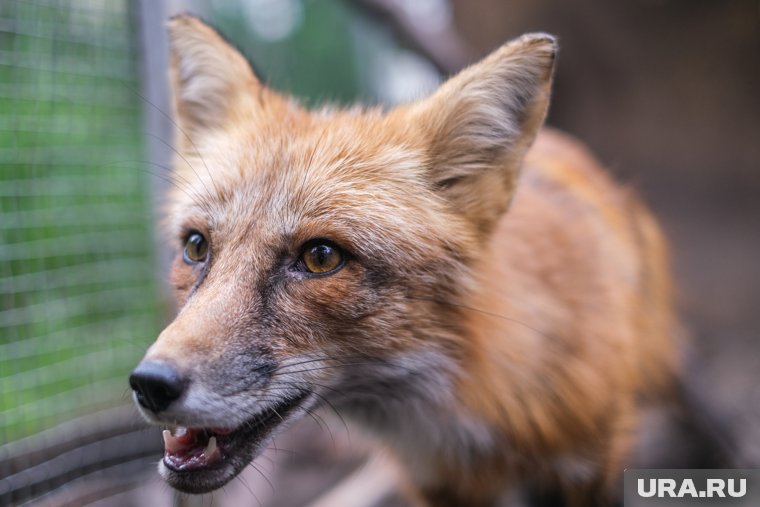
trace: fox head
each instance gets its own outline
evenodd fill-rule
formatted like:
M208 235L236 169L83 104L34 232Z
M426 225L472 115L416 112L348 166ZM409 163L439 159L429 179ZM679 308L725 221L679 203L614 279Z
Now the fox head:
M458 306L469 290L468 272L513 195L523 157L543 121L547 107L556 46L553 38L543 34L526 35L509 43L447 81L431 97L385 112L378 108L311 111L262 84L240 53L198 19L185 16L170 20L171 80L177 129L174 186L170 196L168 241L177 248L171 275L180 308L175 320L162 332L130 379L139 406L148 420L173 428L165 432L166 454L159 469L172 486L188 492L210 491L225 484L245 467L286 424L326 402L338 407L372 407L379 403L422 403L454 381L462 350L458 340Z

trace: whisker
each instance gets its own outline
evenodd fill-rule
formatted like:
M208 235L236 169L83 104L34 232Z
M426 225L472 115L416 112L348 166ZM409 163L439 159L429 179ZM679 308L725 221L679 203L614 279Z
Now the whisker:
M345 430L349 440L351 440L349 427L344 418L333 404L325 397L314 389L310 389L310 392L321 400L327 406L332 410L341 422ZM292 386L299 388L305 385L306 386L311 387L315 386L332 391L339 395L343 395L345 394L329 386L310 381L298 381L287 380L283 381L279 381L279 385ZM332 439L332 434L330 431L330 435Z
M205 183L198 173L192 165L183 154L169 143L163 139L161 137L151 133L146 133L146 135L155 139L163 144L169 148L177 154L193 172L196 176L205 190L209 197L212 198L214 194L212 194L208 187L205 184ZM218 189L214 188L216 189L218 195ZM209 175L211 174L209 170Z
M348 425L343 417L332 403L323 396L315 391L313 394L320 398L323 402L327 404L330 408L336 415L341 422L344 428L347 437L350 445L351 441L351 434ZM333 442L333 446L336 444L331 431L329 431L329 425L328 427L328 431Z
M182 133L187 140L192 146L204 165L209 176L216 191L219 191L214 180L212 173L201 153L194 141L189 135L172 117L143 95L138 91L126 83L122 83L124 86L152 107L170 122L178 131ZM171 146L168 146L171 148L177 153L179 152ZM159 138L162 142L164 141Z
M337 447L332 433L329 427L325 421L313 411L303 406L304 411L316 422L322 432L326 430L329 435L332 442L333 448Z
M178 181L171 178L142 167L129 167L131 168L158 178L174 186L186 195L197 205L203 209L210 210L206 203L200 200L195 196L190 194L189 191L192 187L183 178L183 182L188 185L185 187L180 186ZM103 165L103 167L107 167L111 166L115 167L126 166L126 164L149 163L145 161L119 161ZM161 167L165 167L158 164L152 164Z
M300 366L306 364L318 362L337 361L345 360L364 359L371 359L371 357L366 354L356 354L354 355L348 355L340 357L340 358L325 356L317 358L312 358L300 361L294 362L286 362L282 366L278 368L277 372L283 371L287 368L296 366Z
M192 189L192 185L190 181L185 178L180 174L173 170L173 168L169 166L145 160L140 162L147 164L163 169L174 178L181 180L185 184L186 184L188 188Z
M248 464L257 472L258 472L261 477L266 481L270 488L273 494L276 492L275 488L273 484L269 478L264 474L262 470L255 466L253 461L252 461Z
M373 361L366 361L362 362L342 363L311 368L293 371L277 371L270 376L273 378L285 374L304 373L334 369L340 367L373 365L376 366L380 363ZM420 375L420 372L393 363L389 363L389 366L393 366L395 368L399 368L404 369L405 372L415 375Z
M550 340L554 340L554 337L534 327L529 324L518 319L488 311L480 309L460 303L453 302L440 299L409 296L403 296L407 299L421 301L432 302L455 307L476 312L481 314L500 319L520 325Z

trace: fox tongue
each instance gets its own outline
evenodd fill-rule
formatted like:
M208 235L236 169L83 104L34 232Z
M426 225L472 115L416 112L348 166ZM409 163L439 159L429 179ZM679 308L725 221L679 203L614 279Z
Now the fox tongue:
M209 436L206 431L186 428L179 428L173 433L168 430L163 430L163 436L165 447L164 463L176 471L199 469L215 463L222 459L222 455L217 445L216 436Z

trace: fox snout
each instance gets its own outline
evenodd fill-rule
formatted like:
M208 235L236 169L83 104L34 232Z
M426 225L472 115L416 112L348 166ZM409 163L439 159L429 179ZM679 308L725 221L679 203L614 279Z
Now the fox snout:
M135 369L129 377L129 383L135 394L136 400L141 407L156 413L166 410L172 402L180 398L185 390L187 381L173 365L162 361L144 360Z
M190 425L210 422L217 426L234 425L240 423L238 411L242 408L247 412L256 410L255 406L263 394L277 365L275 358L259 341L249 336L236 335L235 331L221 326L215 330L205 329L201 322L197 324L201 329L197 332L192 332L184 325L186 321L203 321L193 315L182 315L166 328L129 377L129 383L134 393L134 399L149 420L158 423L177 423ZM206 335L202 347L200 335Z

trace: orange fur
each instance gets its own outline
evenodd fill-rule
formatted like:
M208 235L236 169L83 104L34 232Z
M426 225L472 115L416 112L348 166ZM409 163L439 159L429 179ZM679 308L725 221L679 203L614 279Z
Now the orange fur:
M263 355L278 366L304 357L325 367L297 372L299 385L330 387L321 393L349 417L379 435L407 466L418 493L431 505L492 505L515 487L558 488L573 506L604 500L614 489L629 450L641 398L666 388L677 366L666 246L655 221L634 195L615 184L576 141L547 129L538 134L547 108L555 48L553 38L540 34L517 39L448 81L431 98L384 113L375 109L309 111L262 85L239 54L212 30L194 18L180 17L170 23L178 146L182 153L176 162L177 187L171 196L169 234L180 245L188 229L207 236L212 254L206 266L188 266L179 254L172 271L181 307L176 320L164 331L145 357L172 363L219 411L201 415L181 405L153 421L212 427L243 423L243 414L254 413L287 389L274 383L252 386L230 363ZM350 254L343 268L328 276L308 277L289 269L303 244L314 238L327 238ZM220 396L223 383L235 381L246 395Z

